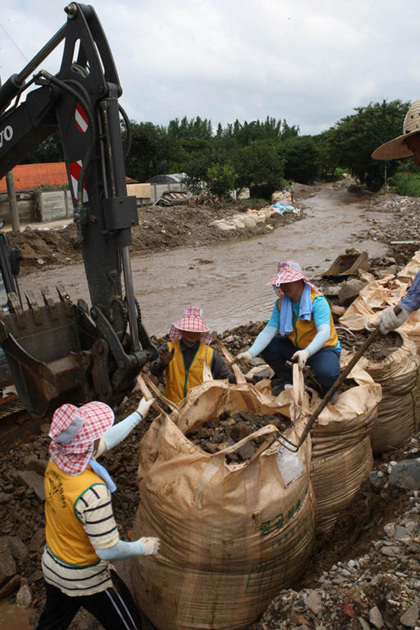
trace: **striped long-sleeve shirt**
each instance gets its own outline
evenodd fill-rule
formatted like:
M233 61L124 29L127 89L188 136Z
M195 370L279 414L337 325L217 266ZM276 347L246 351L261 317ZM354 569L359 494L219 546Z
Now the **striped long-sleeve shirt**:
M89 595L106 589L112 586L109 563L98 559L95 563L83 566L79 566L67 563L52 553L51 549L46 544L42 560L43 571L46 581L55 586L69 596ZM106 549L116 544L119 539L118 529L114 518L111 501L111 497L108 487L101 482L87 488L78 498L74 505L74 515L83 524L83 529L87 535L94 549Z

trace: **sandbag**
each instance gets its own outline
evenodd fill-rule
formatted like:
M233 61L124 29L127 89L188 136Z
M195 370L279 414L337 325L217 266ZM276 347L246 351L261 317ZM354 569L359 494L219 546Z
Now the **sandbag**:
M287 435L292 442L296 442L305 420L304 413L297 419L299 407L294 390L288 390L276 398L265 396L250 384L231 385L224 381L210 381L192 389L175 414L162 414L154 420L140 444L138 476L140 503L135 519L133 537L152 535L162 539L159 557L140 557L132 560L132 579L135 597L139 606L159 630L245 629L258 617L279 590L292 586L303 573L314 544L315 499L310 479L310 437L297 453L292 453L276 441L255 457L240 464L227 464L226 455L256 437L276 435L277 429L270 423L231 447L211 455L190 441L185 434L220 416L225 410L232 414L241 411L258 414L282 413L295 421Z
M415 434L418 428L418 414L417 407L420 358L418 354L416 344L404 333L399 330L395 334L401 345L385 359L376 363L363 356L359 363L372 377L374 381L382 386L382 399L378 406L378 415L370 436L374 455L379 455L402 445Z
M370 282L361 290L358 296L339 319L340 324L353 331L359 331L364 330L365 321L374 322L377 318L380 311L390 306L395 306L403 298L420 268L420 250L413 257L406 266L395 276L390 274L381 279ZM420 349L420 310L411 313L399 330L407 334Z
M373 381L371 377L357 365L348 376L358 384L341 393L334 405L328 405L321 413L311 432L312 446L311 478L317 502L316 527L316 534L327 534L332 530L338 517L351 503L363 482L367 478L373 467L373 457L369 435L373 428L377 415L378 405L381 399L381 386Z

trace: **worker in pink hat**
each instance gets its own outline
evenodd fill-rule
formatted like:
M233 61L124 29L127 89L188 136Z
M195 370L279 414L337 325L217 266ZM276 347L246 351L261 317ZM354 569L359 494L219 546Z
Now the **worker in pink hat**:
M203 371L205 363L209 366L214 379L227 379L231 382L235 382L235 376L228 369L220 355L213 349L209 347L212 337L209 329L203 318L203 312L198 306L187 306L184 311L183 316L171 326L169 334L170 341L159 349L158 359L150 365L150 372L159 378L165 374L165 396L177 405L183 399L191 388L200 385L203 381Z
M276 395L292 383L292 371L289 363L296 360L302 369L306 364L310 366L319 385L321 395L325 394L339 376L341 348L334 325L328 301L304 275L298 263L291 261L278 262L277 274L267 283L272 285L278 297L275 303L270 319L251 347L245 352L239 354L234 360L248 363L259 354L270 366L274 372L272 380L272 392Z
M46 542L42 559L42 568L46 584L46 603L37 626L37 630L63 630L69 626L80 607L84 607L108 630L134 630L142 626L140 614L128 589L113 570L110 561L143 555L157 555L159 547L159 538L144 537L132 542L121 542L112 509L111 494L115 489L115 485L105 468L97 462L97 457L121 442L147 415L153 401L142 398L136 411L114 426L114 412L106 403L91 402L80 407L67 403L58 408L53 415L49 435L52 441L49 448L50 460L45 472L45 490Z

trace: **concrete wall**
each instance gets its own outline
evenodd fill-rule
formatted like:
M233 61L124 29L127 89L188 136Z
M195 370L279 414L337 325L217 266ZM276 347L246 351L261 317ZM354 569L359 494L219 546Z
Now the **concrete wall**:
M185 192L186 188L184 184L178 183L179 182L173 183L151 183L151 199L150 203L155 203L159 200L163 193L167 191L176 192Z
M59 190L46 192L36 191L34 195L35 209L35 220L42 222L50 222L63 219L70 218L73 216L73 206L70 191L66 190Z
M20 220L23 223L29 223L34 221L34 201L32 197L30 198L17 201ZM0 218L4 219L5 225L11 225L10 216L10 209L8 201L0 201Z
M73 216L73 207L70 192L65 190L44 192L36 191L30 194L25 194L25 199L18 199L17 203L20 222L24 224L35 222L49 222L69 218ZM8 201L0 201L0 217L4 219L6 225L10 225L10 209Z

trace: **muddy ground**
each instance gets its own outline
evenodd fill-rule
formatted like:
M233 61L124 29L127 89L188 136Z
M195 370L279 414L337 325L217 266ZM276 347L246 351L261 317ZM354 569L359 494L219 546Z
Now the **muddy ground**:
M291 213L279 214L272 214L269 220L250 228L223 231L215 226L209 226L214 221L231 218L238 214L245 216L247 209L260 209L267 206L263 201L252 204L242 201L223 204L215 199L210 199L206 205L198 205L192 202L187 204L168 207L156 205L139 209L139 225L132 228L132 244L130 248L132 255L163 251L181 246L186 247L191 246L195 247L234 239L236 240L269 233L278 226L287 225L304 216ZM23 257L21 267L22 271L44 268L54 265L65 265L82 262L82 253L78 240L76 226L71 222L63 227L42 229L42 224L32 224L27 226L18 234L9 233L11 245L20 247Z
M389 628L394 629L415 628L419 626L420 589L419 540L418 522L420 507L418 492L395 488L386 483L393 462L420 456L420 442L416 435L410 442L397 451L385 454L375 461L375 469L384 482L376 486L367 480L349 509L341 515L331 535L319 539L305 574L294 588L280 593L259 622L254 623L251 630L324 630ZM0 565L0 594L11 607L15 606L16 592L23 580L27 582L33 599L27 611L30 622L14 626L23 629L33 627L43 603L44 589L40 566L43 538L42 474L48 455L48 425L44 424L38 437L0 457L0 539L3 561ZM204 207L160 208L156 211L144 210L144 222L133 231L133 249L156 251L190 243L195 245L238 237L238 232L222 232L207 227L211 217L223 218L238 211L237 207L221 207L217 204ZM392 221L375 222L365 236L389 245L387 260L371 261L372 270L395 264L402 267L419 247L415 242L390 246L390 241L415 241L419 233L420 201L390 195L378 196L363 196L359 198L365 209L392 215ZM104 463L117 482L118 489L112 499L122 538L129 538L135 512L139 499L135 479L138 441L155 415L153 410L149 417L121 447L104 456ZM36 231L29 229L18 235L11 235L12 245L18 245L24 253L23 269L27 269L81 261L74 225L61 230ZM265 323L255 322L224 332L219 337L234 355L247 348ZM93 629L100 626L86 614L81 612L72 625L73 630ZM278 215L270 225L260 225L262 234L277 228L284 222L299 220L300 216ZM120 407L116 417L122 418L135 408L139 397L137 393ZM316 193L316 187L298 187L297 202L304 210L304 198ZM396 526L405 528L405 535L394 537ZM9 621L2 625L0 616L0 628L13 628ZM155 338L157 344L165 338Z

